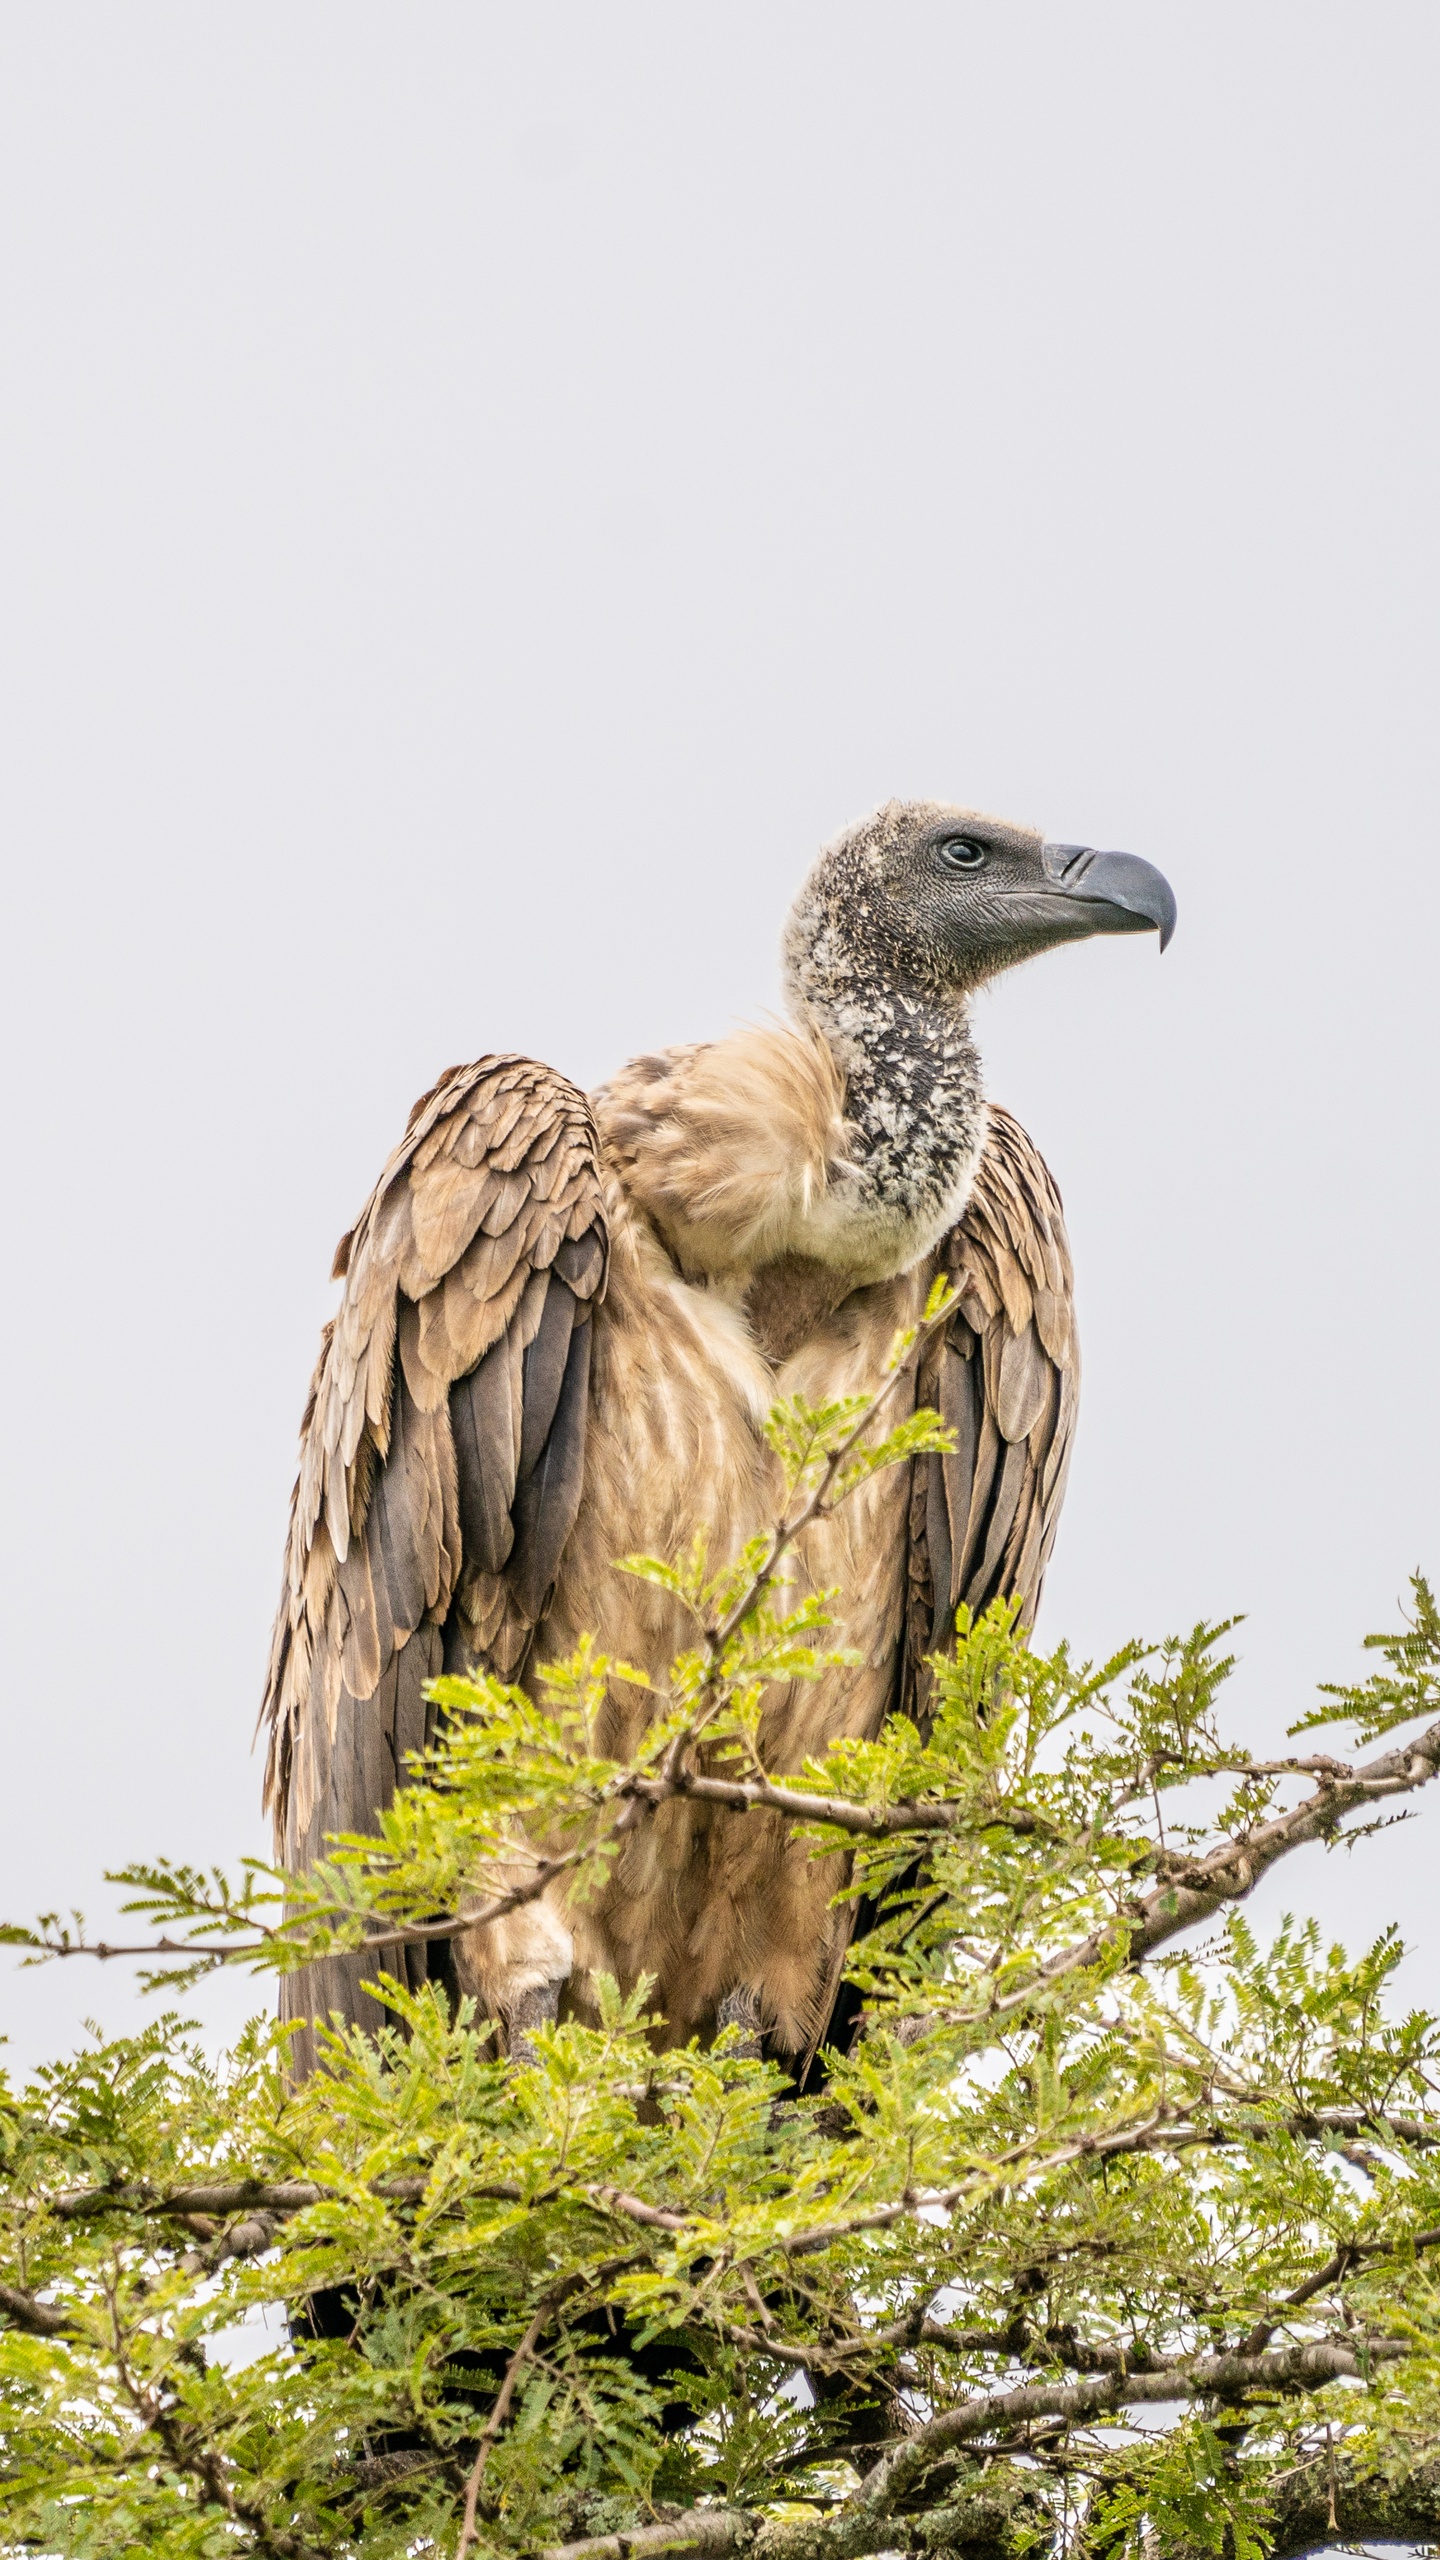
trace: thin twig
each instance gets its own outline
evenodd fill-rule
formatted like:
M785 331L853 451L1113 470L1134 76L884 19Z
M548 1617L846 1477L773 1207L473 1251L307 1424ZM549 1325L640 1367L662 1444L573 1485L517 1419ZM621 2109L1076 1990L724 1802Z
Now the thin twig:
M541 2301L511 2359L481 2436L476 2458L467 2481L461 2530L454 2560L464 2560L475 2540L478 2497L486 2465L509 2410L518 2380L555 2306L553 2293Z
M51 1959L86 1955L102 1961L155 1957L178 1958L215 1969L229 1963L258 1961L293 1943L298 1931L326 1923L338 1928L359 1916L349 1906L312 1906L253 1938L212 1947L199 1940L173 1940L166 1936L144 1944L32 1937L11 1942ZM488 1925L540 1896L557 1876L591 1853L588 1843L550 1859L537 1860L525 1882L479 1906L432 1921L410 1923L365 1935L353 1952L363 1956L397 1947L442 1941ZM293 1970L302 1971L334 1950L328 1949Z

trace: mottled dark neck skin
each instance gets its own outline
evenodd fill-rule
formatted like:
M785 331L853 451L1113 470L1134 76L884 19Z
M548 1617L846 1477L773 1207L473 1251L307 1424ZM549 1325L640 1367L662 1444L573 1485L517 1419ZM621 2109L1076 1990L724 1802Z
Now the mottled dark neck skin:
M829 884L813 878L792 911L784 941L787 990L794 1008L820 1029L845 1079L847 1116L853 1131L851 1155L863 1200L899 1220L924 1225L959 1215L985 1141L983 1075L963 995L923 981L886 950L864 902L844 901L824 894Z

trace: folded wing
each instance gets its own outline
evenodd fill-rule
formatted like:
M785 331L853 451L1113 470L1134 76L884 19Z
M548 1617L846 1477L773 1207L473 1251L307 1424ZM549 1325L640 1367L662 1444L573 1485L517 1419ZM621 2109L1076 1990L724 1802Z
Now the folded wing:
M481 1661L507 1678L519 1671L579 1506L584 1461L592 1310L604 1288L608 1256L595 1129L586 1098L556 1072L524 1057L489 1057L449 1072L423 1101L335 1264L345 1297L325 1337L306 1412L264 1708L270 1736L266 1789L282 1863L302 1870L323 1854L326 1834L371 1828L402 1775L405 1755L428 1738L424 1685L441 1669ZM340 2010L369 2025L380 2013L357 1987L369 1965L352 1957L313 1968L294 2014Z
M908 1712L922 1714L928 1685L923 1658L949 1644L961 1603L977 1614L997 1598L1019 1597L1023 1624L1033 1623L1062 1505L1078 1400L1079 1372L1071 1262L1059 1194L1042 1158L1011 1115L992 1105L987 1143L967 1211L939 1248L938 1265L959 1293L958 1311L927 1348L917 1381L918 1401L936 1408L955 1434L954 1455L928 1458L916 1466L911 1502L907 1650L900 1691Z

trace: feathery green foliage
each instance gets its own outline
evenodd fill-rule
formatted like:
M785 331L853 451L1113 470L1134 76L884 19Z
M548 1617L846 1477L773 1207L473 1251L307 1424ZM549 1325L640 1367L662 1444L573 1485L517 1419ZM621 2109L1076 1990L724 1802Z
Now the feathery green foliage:
M679 1558L627 1560L685 1600L696 1623L633 1763L595 1749L605 1686L639 1677L588 1644L525 1692L487 1681L439 1683L449 1722L371 1838L349 1838L305 1881L249 1867L238 1884L176 1864L124 1870L152 1974L185 1985L222 1961L284 1971L332 1945L371 1946L391 2023L377 2039L333 2033L316 2077L288 2085L283 2030L260 2022L219 2062L175 2018L46 2070L0 2105L0 2507L9 2548L71 2554L268 2555L752 2549L765 2560L837 2560L870 2551L1266 2554L1335 2521L1440 2520L1440 2022L1387 2005L1400 1948L1392 1931L1353 1961L1305 1924L1260 1945L1239 1905L1279 1857L1383 1815L1440 1769L1440 1722L1366 1763L1253 1757L1222 1726L1225 1624L1091 1665L1027 1648L1008 1608L961 1625L935 1672L929 1733L903 1719L782 1778L761 1766L756 1727L767 1683L824 1673L830 1610L783 1579L797 1528L871 1471L945 1445L933 1415L886 1430L879 1397L772 1418L787 1504L774 1533L716 1568L702 1539ZM730 2033L712 2051L667 2049L641 1986L603 1986L600 2025L561 2022L508 2063L473 2012L400 1989L378 1961L397 1940L455 1931L463 1908L534 1889L524 1833L581 1896L603 1875L617 1836L673 1793L708 1789L788 1819L881 1915L851 1954L866 2027L812 2098ZM1440 1617L1419 1581L1416 1616L1364 1688L1324 1693L1367 1741L1440 1709ZM35 1961L84 1952L80 1923L6 1932Z

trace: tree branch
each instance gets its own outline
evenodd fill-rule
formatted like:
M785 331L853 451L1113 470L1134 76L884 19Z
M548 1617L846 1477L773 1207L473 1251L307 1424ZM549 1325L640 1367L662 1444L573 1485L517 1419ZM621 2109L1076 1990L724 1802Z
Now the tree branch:
M1025 2006L1036 1986L1103 1961L1123 1929L1128 1963L1137 1964L1169 1940L1230 1902L1243 1900L1277 1860L1318 1838L1333 1837L1346 1814L1415 1791L1440 1773L1439 1721L1413 1742L1356 1767L1323 1757L1273 1765L1279 1773L1315 1774L1319 1784L1299 1805L1242 1835L1231 1835L1201 1859L1181 1859L1160 1848L1146 1853L1163 1872L1157 1886L1075 1945L1044 1961L1031 1984L995 2004L995 2015ZM1003 1827L1023 1836L1053 1836L1053 1826L1029 1810L982 1809L939 1800L905 1800L879 1808L809 1791L692 1772L684 1766L683 1746L692 1736L693 1721L672 1745L661 1773L624 1772L613 1784L612 1801L650 1807L681 1794L739 1811L770 1810L798 1823L819 1824L869 1838L954 1831L965 1821L978 1829ZM287 1933L327 1917L313 1910L253 1937L216 1946L167 1936L143 1943L15 1937L45 1958L166 1959L209 1966L261 1961L286 1944ZM591 1853L589 1843L537 1863L524 1882L471 1911L366 1933L355 1951L361 1955L446 1940L496 1921L540 1896L554 1879ZM815 1495L772 1542L773 1552L743 1597L748 1608L762 1595L785 1544L816 1514ZM726 1642L741 1603L737 1601L711 1640ZM334 1913L336 1925L357 1915L349 1910Z
M884 2456L862 2482L858 2498L870 2510L887 2514L917 2483L931 2462L948 2448L1034 2418L1057 2417L1076 2425L1121 2408L1201 2397L1231 2398L1253 2390L1294 2391L1318 2389L1339 2378L1369 2378L1356 2350L1337 2341L1316 2341L1257 2355L1234 2353L1194 2356L1150 2374L1115 2373L1066 2385L1027 2385L1010 2391L980 2395L927 2422ZM1403 2341L1380 2340L1365 2350L1368 2363L1397 2358L1408 2352Z
M219 2216L249 2210L289 2214L338 2197L339 2190L305 2180L269 2181L241 2178L222 2182L202 2183L159 2194L144 2186L101 2186L70 2190L36 2200L41 2209L64 2219L90 2219L116 2209L157 2219L193 2215ZM371 2184L367 2192L401 2203L420 2201L430 2182L422 2175L380 2178ZM519 2185L468 2190L497 2201L520 2201L523 2195Z
M11 1933L10 1941L50 1960L86 1956L102 1961L159 1957L218 1968L228 1963L257 1962L293 1942L296 1931L333 1921L337 1929L360 1916L349 1906L334 1907L333 1913L313 1906L253 1938L233 1940L220 1946L163 1936L153 1942L125 1944L72 1938L48 1939L29 1933ZM432 1921L410 1923L366 1934L352 1951L362 1956L394 1948L448 1940L473 1928L483 1928L540 1896L553 1880L591 1852L589 1842L553 1858L537 1861L525 1882L479 1907ZM328 1947L293 1970L302 1971L334 1952Z
M537 2560L659 2560L663 2553L723 2554L748 2551L752 2560L858 2560L875 2551L918 2547L894 2511L944 2451L1017 2421L1052 2415L1076 2424L1118 2408L1190 2397L1234 2394L1247 2389L1309 2390L1362 2372L1354 2351L1336 2342L1322 2342L1261 2357L1215 2356L1191 2358L1187 2370L985 2395L944 2413L883 2455L852 2498L828 2515L783 2519L720 2507L691 2508L635 2530L586 2538L543 2549ZM1422 2531L1440 2514L1440 2477L1393 2493L1383 2481L1352 2481L1341 2515L1343 2531L1380 2530L1370 2519L1417 2518ZM1282 2513L1278 2560L1306 2548L1316 2510L1313 2490L1296 2496ZM1385 2342L1371 2349L1372 2356L1400 2354L1399 2343ZM918 2545L932 2549L931 2536L921 2532ZM1308 2542L1326 2539L1323 2522Z
M19 2329L36 2336L80 2338L85 2334L65 2313L39 2301L36 2297L8 2284L0 2283L0 2311Z
M1127 1933L1127 1962L1137 1964L1172 1937L1212 1915L1226 1903L1244 1899L1268 1870L1286 1855L1316 1839L1332 1836L1345 1815L1367 1804L1382 1802L1428 1784L1440 1771L1440 1722L1434 1723L1414 1742L1354 1768L1338 1762L1302 1802L1243 1836L1231 1835L1201 1860L1166 1859L1164 1878L1156 1888L1076 1945L1047 1960L1037 1971L1037 1984L1104 1961L1119 1931ZM996 2005L998 2010L1022 2005L1033 1993L1033 1986Z
M771 1809L798 1823L826 1825L858 1836L887 1837L915 1831L938 1832L956 1829L963 1810L975 1829L1006 1829L1020 1836L1057 1837L1055 1828L1036 1813L1003 1809L976 1814L943 1801L902 1801L883 1806L867 1806L848 1799L777 1786L767 1781L732 1780L681 1768L672 1776L636 1776L625 1779L617 1791L655 1806L678 1795L718 1804L737 1811Z
M540 2552L537 2560L651 2560L651 2556L670 2552L723 2553L737 2550L754 2540L760 2522L754 2514L718 2507L683 2510L671 2520L614 2534L587 2537L564 2545L548 2547Z

